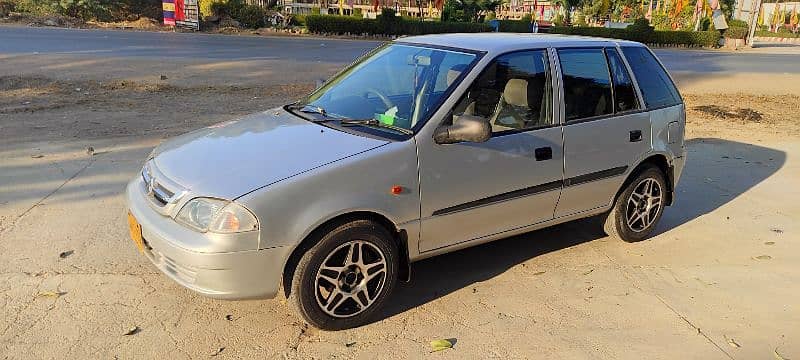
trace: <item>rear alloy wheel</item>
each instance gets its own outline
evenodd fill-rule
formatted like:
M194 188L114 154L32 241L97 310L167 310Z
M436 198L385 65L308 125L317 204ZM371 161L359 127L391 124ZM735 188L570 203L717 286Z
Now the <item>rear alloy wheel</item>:
M627 186L617 199L612 209L607 215L604 224L604 230L608 235L617 237L627 242L633 242L640 241L650 236L654 230L663 213L666 197L666 184L664 176L661 170L653 166L646 166L638 174Z
M322 235L322 239L301 258L293 277L290 299L298 311L309 324L325 330L337 330L355 327L368 322L385 301L395 284L397 271L397 248L389 232L381 226L370 221L360 220L340 225Z

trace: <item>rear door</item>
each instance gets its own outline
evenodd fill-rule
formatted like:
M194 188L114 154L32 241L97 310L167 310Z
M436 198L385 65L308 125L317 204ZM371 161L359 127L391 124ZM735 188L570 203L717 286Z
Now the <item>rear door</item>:
M566 216L606 206L610 203L633 164L651 148L649 114L642 111L642 105L638 97L629 73L616 47L594 47L590 48L565 48L557 50L563 83L564 129L564 188L554 217Z

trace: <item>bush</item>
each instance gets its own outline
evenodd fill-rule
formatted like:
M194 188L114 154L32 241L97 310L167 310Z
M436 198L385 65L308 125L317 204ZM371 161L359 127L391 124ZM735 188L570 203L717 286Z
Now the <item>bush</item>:
M15 3L14 3L9 0L0 0L0 16L4 17L5 16L6 16L11 12L15 11L16 6Z
M725 30L723 34L725 38L738 39L745 39L749 33L749 29L740 27L729 27L729 28Z
M240 8L236 9L236 13L231 16L239 22L243 27L252 28L260 28L266 26L266 13L264 9L259 6L255 5L249 5L245 4Z
M299 26L306 26L306 15L300 14L294 14L296 15L292 15L290 24L292 25Z
M630 27L635 27L632 25L625 29L614 29L594 27L551 27L549 32L561 34L589 36L597 37L621 39L641 42L646 44L663 45L673 45L704 46L709 47L716 46L720 36L717 31L702 31L698 32L688 31L652 31L643 33L639 31L632 31Z
M728 21L728 26L731 28L749 28L749 26L747 22L743 20L733 19L729 20Z
M633 24L626 27L626 30L647 34L654 32L654 27L650 25L649 21L645 18L641 18L634 20Z
M306 25L309 31L313 33L346 34L397 35L415 35L441 33L470 32L483 32L492 30L487 24L479 23L464 23L417 21L409 21L395 16L389 17L382 14L376 19L362 19L346 16L320 15L310 15L306 17Z

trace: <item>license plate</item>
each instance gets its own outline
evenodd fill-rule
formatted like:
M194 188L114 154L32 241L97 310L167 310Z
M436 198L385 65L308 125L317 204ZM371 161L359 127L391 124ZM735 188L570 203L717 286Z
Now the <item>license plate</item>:
M130 235L140 253L144 253L145 246L142 234L141 226L133 215L128 211L128 220Z

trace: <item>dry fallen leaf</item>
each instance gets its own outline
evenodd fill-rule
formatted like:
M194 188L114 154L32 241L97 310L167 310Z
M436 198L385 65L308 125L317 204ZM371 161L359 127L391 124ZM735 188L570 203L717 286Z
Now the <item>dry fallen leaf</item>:
M593 272L594 270L595 269L591 269L588 271L583 273L583 275L587 275Z
M547 272L545 271L539 271L532 274L535 276L540 275L541 275Z
M70 250L62 252L59 255L59 257L63 259L73 254L74 252L74 250Z
M349 342L344 345L349 348L350 347L354 346L357 343L355 342Z
M767 255L762 255L754 257L754 259L761 260L767 260L771 259L771 256Z
M211 357L214 357L220 355L225 349L225 347L220 347L210 354Z
M140 332L140 328L137 326L132 326L128 331L123 334L125 336L134 335Z
M724 336L726 340L730 346L735 348L739 348L741 347L733 338L729 338L726 336Z
M39 292L37 296L42 297L53 297L57 298L61 296L66 294L66 292L62 292L58 291L58 292L49 291L45 291L43 292Z
M763 244L767 245L773 245L776 243L773 241L768 241Z
M449 340L445 339L438 339L440 340L435 340L430 342L432 348L432 352L435 352L444 350L449 349L453 347L453 345Z
M777 348L775 348L774 351L774 356L776 360L788 360L788 359L783 357L777 350Z

